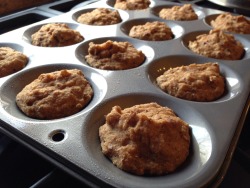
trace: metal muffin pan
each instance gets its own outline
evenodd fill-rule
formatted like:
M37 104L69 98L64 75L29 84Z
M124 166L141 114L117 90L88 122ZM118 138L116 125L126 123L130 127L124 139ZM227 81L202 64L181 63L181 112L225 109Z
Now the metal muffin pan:
M99 0L66 0L59 0L61 1L57 1L50 3L48 3L44 5L39 6L38 9L42 11L53 13L57 15L59 15L63 13L65 13L71 10L71 9L77 7L80 3L82 7L92 3L99 1Z
M49 65L44 65L31 68L27 69L20 73L15 75L8 79L7 83L2 85L2 100L9 104L5 109L9 114L19 119L30 121L32 121L32 119L28 117L18 109L15 102L15 98L18 92L33 80L37 78L40 74L45 73L51 72L64 69L72 69L76 68L82 70L86 78L90 83L92 87L95 94L90 102L80 113L84 113L88 112L91 108L95 107L103 98L107 91L107 84L105 78L99 73L94 70L87 67L82 66L78 65L62 64L51 64ZM34 122L39 120L33 119ZM77 112L76 116L80 115Z
M187 41L195 37L197 33L208 32L211 28L205 21L206 17L220 12L209 9L201 8L194 5L195 10L199 11L201 15L197 21L175 21L161 20L156 13L160 7L178 5L177 3L162 1L154 1L149 9L137 11L127 11L119 10L124 16L122 23L105 26L94 26L77 23L73 17L80 11L100 7L115 8L111 6L113 1L107 1L103 0L86 6L76 8L69 12L13 31L0 36L0 47L8 44L28 54L29 63L23 70L0 79L0 97L1 129L27 145L66 171L83 181L89 181L91 186L112 187L202 187L211 183L219 173L222 177L225 171L221 172L231 160L231 155L237 142L237 136L240 132L242 126L239 122L244 121L244 115L247 111L250 82L249 70L250 66L249 47L250 35L234 35L245 47L245 55L241 60L229 61L203 57L192 52L186 48ZM161 176L138 176L124 172L113 165L111 161L102 154L98 134L98 129L105 121L104 117L114 105L119 105L123 108L147 102L155 102L173 109L177 115L190 125L191 141L190 154L184 164L173 173ZM81 111L69 117L52 120L38 120L27 117L18 109L15 103L15 97L18 92L41 73L64 69L76 68L81 69L94 88L94 96L91 102ZM171 67L206 62L219 62L221 72L226 79L226 91L220 99L212 102L194 102L176 98L165 93L155 83L156 77ZM127 70L113 71L101 70L88 66L84 59L87 52L88 43L92 41L98 43L105 42L106 40L129 41L137 48L143 51L146 56L145 62L137 68ZM71 27L79 31L84 37L84 41L71 46L54 48L33 46L30 42L30 35L41 25L53 22L68 23ZM172 40L155 42L129 38L128 33L133 23L141 23L158 20L169 24L175 36Z
M36 8L33 8L15 13L5 16L0 17L0 34L4 34L5 33L21 27L29 25L36 22L44 20L51 17L55 16L55 14L47 12L42 11L35 7Z

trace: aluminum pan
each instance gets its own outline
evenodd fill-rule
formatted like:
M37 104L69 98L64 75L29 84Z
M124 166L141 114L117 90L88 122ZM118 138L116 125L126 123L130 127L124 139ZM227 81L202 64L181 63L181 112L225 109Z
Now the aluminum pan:
M250 1L248 0L209 0L210 2L226 7L234 8L244 10L250 10Z
M163 1L154 2L149 9L137 12L131 11L119 11L124 17L122 24L107 26L89 26L75 22L74 14L81 10L96 7L106 7L111 8L111 1L102 1L85 7L80 7L69 12L14 31L0 36L1 41L0 45L17 45L19 49L28 55L30 61L24 69L12 75L2 78L0 85L1 105L0 109L1 115L1 120L5 122L13 133L20 133L30 138L30 144L42 152L46 149L46 155L52 156L63 165L73 169L72 165L80 169L79 174L88 173L111 186L120 187L201 187L210 182L219 171L227 155L236 131L241 115L246 104L250 86L249 63L249 35L235 35L244 43L246 54L242 60L234 61L217 60L196 55L189 51L185 46L185 39L189 37L190 33L205 32L212 28L205 21L206 16L219 13L210 9L200 8L194 5L196 11L200 14L199 20L186 22L175 21L172 25L180 28L180 33L176 34L176 38L170 41L158 42L143 41L129 38L126 33L130 24L125 24L134 19L138 20L159 19L156 14L159 6L167 6L174 5L174 3ZM115 167L101 152L98 136L98 128L104 121L104 116L114 104L126 107L136 104L154 101L171 108L183 119L191 125L192 131L192 144L189 158L183 166L174 173L158 177L141 177L126 173ZM88 108L70 117L49 121L37 120L26 117L18 110L15 104L15 95L25 84L29 82L41 71L48 71L75 67L86 71L87 77L95 87L96 98ZM187 63L203 63L209 61L215 61L219 63L223 74L226 78L228 92L218 101L202 103L182 100L168 95L160 90L154 83L155 77L159 74L158 70L183 64L183 58ZM107 39L128 40L134 44L137 48L141 48L147 56L147 61L138 68L122 71L104 71L89 67L81 59L85 52L87 43L94 40L102 41ZM85 40L81 43L67 47L51 48L37 47L30 45L28 33L36 26L51 22L62 22L69 23L84 36ZM63 134L63 138L58 140L54 138L58 134ZM103 83L101 88L98 82Z

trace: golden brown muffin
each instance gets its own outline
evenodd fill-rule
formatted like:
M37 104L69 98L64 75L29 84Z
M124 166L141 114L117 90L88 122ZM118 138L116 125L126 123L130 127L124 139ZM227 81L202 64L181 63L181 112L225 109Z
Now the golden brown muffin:
M180 98L192 101L200 101L198 102L212 101L217 99L223 95L225 88L225 79L220 73L219 65L216 63L212 63L208 63L200 64L191 64L187 66L183 66L170 69L166 71L156 79L157 84L162 90L171 95Z
M77 18L77 21L80 23L91 25L110 25L120 23L122 20L118 11L116 10L112 10L105 8L97 8L93 10L93 11L82 14Z
M204 56L218 59L229 60L238 60L242 58L244 54L245 51L243 46L240 42L235 39L233 35L224 33L223 31L219 30L212 30L207 34L198 35L194 41L189 41L188 45L189 49L196 53Z
M119 42L109 40L101 44L95 44L92 42L89 43L88 53L89 54L84 57L89 65L96 68L100 69L109 70L122 70L129 69L137 67L143 63L145 59L145 55L141 52L143 51L138 51L131 43L127 42Z
M168 40L172 39L174 35L173 34L171 30L164 22L155 21L153 22L148 22L142 25L137 25L132 27L129 33L129 36L135 38L143 40L152 41L159 41Z
M37 32L32 35L32 44L36 46L49 47L60 47L72 45L80 42L83 41L84 38L79 32L72 29L66 24L62 23L52 23L44 25L43 25Z
M125 10L140 10L148 8L151 3L150 0L116 0L114 7L115 8Z
M14 73L24 68L28 62L28 57L22 53L15 50L9 47L0 47L0 78Z
M163 8L159 13L159 17L168 20L185 21L196 20L199 18L193 9L191 4L183 4L185 5L178 6L174 6L170 8Z
M174 111L166 107L163 107L156 103L146 103L137 105L123 109L119 106L114 106L109 114L107 114L105 124L99 128L99 133L102 151L117 167L125 171L138 175L160 175L172 172L182 164L183 164L189 154L190 136L189 129L189 125L181 119L175 115Z
M211 21L211 25L213 28L234 33L245 34L250 34L250 22L247 18L242 15L235 15L235 16L229 13L222 13L224 14L220 14L216 19Z
M91 85L86 79L81 71L77 69L68 70L64 69L64 70L41 74L40 76L29 84L24 87L21 92L18 93L16 97L16 102L19 108L28 116L33 118L42 119L54 119L66 117L74 114L78 112L84 108L88 104L91 99L93 95L93 91Z

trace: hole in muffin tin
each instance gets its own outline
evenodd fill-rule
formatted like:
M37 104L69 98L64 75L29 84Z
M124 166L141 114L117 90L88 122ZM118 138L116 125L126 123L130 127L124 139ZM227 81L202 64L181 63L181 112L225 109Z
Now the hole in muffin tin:
M73 20L79 24L78 20L77 22L78 17L82 15L83 14L90 12L96 9L97 8L90 8L86 9L78 10L77 12L73 13L72 18ZM122 19L120 23L124 21L128 20L129 16L125 11L121 10L117 10L119 12L121 19ZM112 11L116 10L117 9L110 8L106 8L109 9ZM106 26L108 25L104 25L102 26ZM87 25L89 24L84 24ZM111 24L114 25L116 24ZM94 26L96 25L91 25ZM80 24L82 24L81 22ZM117 24L119 24L118 22Z
M172 4L173 3L166 5L167 4L163 5L156 6L152 8L151 9L151 13L160 18L160 19L164 19L159 17L159 12L164 8L172 8L174 6L183 6L183 4ZM198 18L198 20L201 19L203 19L205 16L204 12L201 10L196 6L192 4L192 7L196 14L197 14ZM188 20L191 21L197 21L195 20ZM184 21L179 21L182 22L186 22Z
M195 40L197 36L204 34L208 34L210 30L203 30L201 31L197 31L188 33L182 36L182 43L187 50L192 53L200 56L203 56L196 53L189 49L188 45L189 43L189 41L193 41ZM250 51L249 47L250 45L250 41L242 35L240 35L230 34L234 36L234 38L242 44L244 48L245 53L244 53L242 58L238 60L246 59L249 59L250 57ZM228 61L238 61L236 60L225 60ZM219 59L222 60L224 59Z
M46 120L34 119L27 116L20 110L16 104L16 96L26 85L30 83L37 78L40 74L52 72L64 69L78 69L82 71L86 79L88 80L92 87L94 94L91 100L82 110L75 114L60 119L70 118L82 113L85 113L91 109L102 100L107 91L107 85L106 81L103 76L102 76L96 71L86 67L80 65L62 64L51 64L49 65L40 66L25 70L15 75L9 79L5 82L3 84L0 91L1 100L4 108L7 113L14 117L22 120L35 121L48 121ZM52 121L59 119L49 120Z
M82 130L82 142L91 158L94 162L96 167L99 167L98 171L100 176L105 175L105 177L110 177L115 179L118 177L123 177L117 181L121 181L129 179L133 182L141 181L149 183L153 188L156 183L164 184L171 180L166 177L172 176L173 173L176 178L181 180L199 173L200 167L199 169L200 163L205 164L210 158L213 146L212 140L214 136L214 132L210 129L211 127L205 118L189 105L184 104L179 101L170 100L158 95L143 93L136 94L130 94L117 96L106 101L93 110L83 123ZM113 106L119 105L122 109L139 104L149 103L151 102L155 102L162 106L165 106L173 109L177 116L178 116L189 124L191 128L190 132L191 136L190 153L183 165L174 172L166 175L149 177L145 178L145 176L137 176L123 171L119 169L102 153L99 138L99 127L105 123L105 117L111 110Z
M127 21L121 24L121 28L122 32L124 32L128 36L131 29L133 26L142 25L146 24L148 22L152 22L156 21L163 22L171 29L174 35L173 39L179 38L179 37L183 35L184 31L184 28L172 21L166 21L155 18L143 18L139 19L135 19ZM159 42L158 40L157 42Z
M92 42L96 44L100 44L105 42L109 40L113 41L122 42L130 42L137 50L141 50L144 54L146 57L144 61L139 67L146 64L151 61L154 57L155 55L154 50L150 47L139 41L139 42L134 39L130 38L118 37L104 37L102 38L98 38L83 42L83 43L78 46L75 52L75 54L78 60L84 64L89 66L86 61L85 58L86 54L87 56L88 54L89 43ZM135 68L137 68L136 66Z
M54 142L60 142L66 139L67 137L67 135L65 131L63 130L56 130L52 132L51 132L49 136L50 139Z
M23 34L22 39L29 44L35 47L40 47L42 46L38 46L32 45L32 35L38 31L43 25L50 24L48 23L45 23L37 25L33 26L29 27L31 28L26 29L24 33ZM71 30L72 29L78 31L78 29L79 25L77 24L72 23L60 22L53 22L56 23L60 23L67 24ZM86 37L79 31L82 36L84 37L83 41L84 41ZM46 48L52 48L50 47L43 47ZM54 48L58 48L56 47L51 47Z
M218 99L214 101L209 102L209 103L214 102L218 102L225 101L231 99L241 92L243 88L241 79L240 80L239 76L224 63L222 63L219 61L211 59L198 56L178 55L174 55L172 56L168 56L157 59L151 62L149 66L147 68L147 72L149 76L150 81L160 90L161 90L159 86L156 83L156 78L163 74L166 71L171 68L173 68L181 66L186 66L190 64L196 63L198 64L210 62L218 63L220 67L220 71L223 76L224 76L225 80L225 91L223 95ZM168 94L166 93L166 95L170 95Z

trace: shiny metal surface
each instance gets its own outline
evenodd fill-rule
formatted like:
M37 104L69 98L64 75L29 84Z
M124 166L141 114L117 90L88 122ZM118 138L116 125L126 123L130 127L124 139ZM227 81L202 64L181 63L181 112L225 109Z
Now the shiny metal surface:
M250 10L250 0L207 0L209 1L216 4L226 7L239 9L246 10Z
M238 123L249 95L250 87L249 63L250 57L250 36L236 36L245 46L246 54L244 58L238 62L220 61L221 69L226 78L227 86L227 92L223 98L212 103L195 103L177 99L167 95L156 88L153 81L164 69L191 62L204 63L211 59L195 55L188 51L186 47L187 42L199 32L211 29L210 25L205 22L207 16L221 12L209 9L202 9L194 5L195 10L199 16L198 21L184 22L174 22L166 21L172 29L178 31L175 35L175 39L171 41L153 43L130 39L127 34L130 28L130 21L140 23L150 20L156 20L160 6L174 5L174 2L157 1L147 10L135 12L131 11L120 11L121 15L125 15L121 24L104 27L94 27L86 25L81 25L75 22L74 17L80 11L90 9L94 7L111 7L111 0L104 0L85 7L79 7L61 15L10 32L0 36L1 44L13 46L28 54L30 61L25 69L13 75L0 79L0 119L3 123L3 128L7 133L12 134L31 148L71 174L84 182L86 179L100 187L128 187L146 188L156 187L160 188L171 187L203 187L211 182L216 185L220 183L229 165L240 132ZM152 101L171 108L192 127L192 146L190 158L185 165L175 173L159 177L139 177L121 171L106 159L101 152L98 136L98 128L103 122L103 116L115 105L126 106ZM70 67L77 67L85 72L87 77L94 85L95 97L88 107L78 114L60 120L46 121L31 119L25 116L16 108L15 97L17 92L41 72ZM88 41L102 41L108 39L127 40L147 54L147 61L140 67L127 71L106 71L94 70L81 61L87 52ZM67 23L75 29L84 34L85 40L81 44L60 48L50 49L31 46L30 41L31 31L41 24L52 22L63 22ZM123 87L123 83L130 83L129 87ZM61 139L54 139L56 135L62 135ZM215 183L210 181L217 178Z

